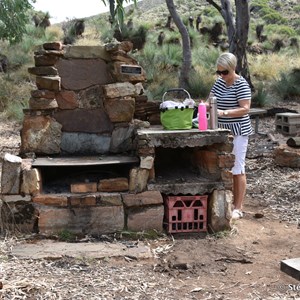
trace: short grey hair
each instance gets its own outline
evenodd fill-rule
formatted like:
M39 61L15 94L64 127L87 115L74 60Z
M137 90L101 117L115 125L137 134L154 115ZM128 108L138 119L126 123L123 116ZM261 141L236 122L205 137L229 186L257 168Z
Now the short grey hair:
M235 70L237 65L237 59L235 55L231 53L222 53L217 60L216 65L219 65L227 69Z

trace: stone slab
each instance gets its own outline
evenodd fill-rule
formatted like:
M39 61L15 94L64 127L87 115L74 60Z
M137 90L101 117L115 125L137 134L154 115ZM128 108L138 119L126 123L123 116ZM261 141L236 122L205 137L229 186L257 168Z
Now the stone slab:
M133 242L134 247L119 242L113 243L102 242L76 243L59 242L51 240L44 240L42 241L38 241L33 244L21 243L17 244L12 250L12 255L21 259L58 259L67 256L78 258L82 258L84 257L98 259L110 257L122 257L127 256L139 259L153 258L150 248L140 241L136 246Z
M299 258L295 258L284 260L282 260L280 266L280 270L294 278L300 281L300 256Z

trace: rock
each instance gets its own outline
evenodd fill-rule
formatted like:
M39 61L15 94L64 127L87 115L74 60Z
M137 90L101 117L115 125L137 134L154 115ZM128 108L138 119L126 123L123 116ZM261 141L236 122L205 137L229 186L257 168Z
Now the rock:
M299 168L300 166L300 149L298 148L293 148L283 144L274 149L274 161L277 165L282 167Z

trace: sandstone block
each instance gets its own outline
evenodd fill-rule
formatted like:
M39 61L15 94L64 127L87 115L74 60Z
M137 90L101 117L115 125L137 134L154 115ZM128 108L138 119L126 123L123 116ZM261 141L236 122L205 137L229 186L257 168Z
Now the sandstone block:
M58 76L52 76L54 77L46 76L36 76L36 84L39 90L40 89L45 89L53 91L60 91L61 87L61 78Z
M25 195L25 196L18 194L20 195L2 195L2 200L8 203L9 202L15 202L24 201L31 202L31 200L32 200L30 195Z
M61 90L61 91L55 94L55 97L59 108L62 109L74 109L79 107L78 97L76 93L73 91Z
M40 194L33 197L32 200L34 203L46 205L51 206L57 206L64 207L68 206L68 200L67 196L62 195L48 194Z
M26 194L34 195L40 192L41 190L41 176L39 170L35 168L31 169L22 171L22 176L21 193Z
M101 206L123 206L122 198L120 193L102 193L98 196L98 200L97 204Z
M232 192L227 190L214 190L214 191L209 198L208 214L208 218L209 226L208 228L214 232L218 232L231 229L231 210L232 196Z
M104 107L104 95L102 86L93 86L79 92L78 95L79 107L84 109L91 108L99 108L103 109Z
M30 98L29 103L29 108L35 110L54 109L58 107L57 101L55 99L39 98Z
M163 198L160 192L156 191L145 191L145 192L134 194L124 194L123 197L123 201L126 207L141 206L163 204Z
M104 179L99 181L98 187L98 191L103 192L118 192L127 191L129 188L128 178L113 178L111 179Z
M25 116L23 122L23 127L21 133L21 152L24 153L30 152L48 154L60 153L61 133L61 125L52 118L48 116Z
M130 209L127 213L127 229L131 231L135 231L137 232L151 230L156 230L160 232L164 231L163 230L163 225L164 207L163 205L159 205L161 206L142 208L144 209Z
M48 42L43 44L43 48L46 50L55 50L59 51L63 49L63 44L60 42Z
M62 126L62 131L67 132L75 132L98 133L109 133L113 130L113 126L108 116L104 110L99 108L100 109L84 109L64 110L58 111L54 113L54 117Z
M115 127L112 133L110 145L110 152L115 153L120 153L135 150L134 143L133 145L135 129L133 125L129 124L128 126L120 127L122 126Z
M22 158L21 158L17 156L6 153L4 156L2 165L1 186L1 193L4 194L19 194L20 191L21 173Z
M137 65L137 60L129 56L125 51L119 50L120 51L113 52L111 55L111 60L114 61L124 62L123 63L134 65L133 64Z
M234 160L235 158L233 154L229 153L230 154L219 155L218 158L218 166L221 168L229 168L231 169L234 165Z
M274 158L275 164L282 167L299 168L300 166L300 149L298 148L289 147L288 145L280 145L275 149L274 150Z
M52 66L42 66L40 67L32 67L28 68L28 72L31 74L39 76L54 76L58 75L58 72L56 68Z
M131 97L121 97L123 98L107 99L105 100L104 105L106 111L109 117L110 121L115 123L118 122L131 122L133 118L134 114L135 103L135 99Z
M71 207L75 207L94 206L96 205L96 197L95 195L77 196L73 196L73 195L69 197L69 203Z
M111 60L110 56L105 49L105 47L101 46L88 46L80 45L76 46L72 45L73 46L66 46L65 48L65 52L64 57L70 59L101 59L105 61L109 61Z
M224 184L225 189L230 190L232 190L233 182L233 176L231 171L225 169L221 171L221 175L222 181Z
M135 86L132 83L128 82L125 82L121 83L116 83L105 85L103 87L104 94L106 98L116 98L128 96L131 96L135 94L136 90Z
M103 85L108 84L113 82L107 66L104 60L100 59L62 59L56 64L60 77L61 75L61 85L63 89L75 91L85 89L92 86L97 85Z
M124 41L120 43L110 43L105 45L105 50L110 53L112 53L120 50L126 52L126 53L131 51L133 48L133 43L129 41Z
M45 66L54 66L58 61L59 59L60 58L54 55L35 55L34 57L35 65L36 67Z
M56 234L63 230L67 230L74 233L81 234L92 234L97 235L117 232L123 230L124 226L124 211L122 206L113 206L109 207L105 206L92 207L72 208L72 211L68 208L57 208L38 205L36 208L39 214L38 221L39 234Z
M31 92L31 96L34 98L38 98L55 99L56 97L56 95L54 91L44 90L32 90Z
M149 170L146 169L134 168L130 170L130 176L129 187L129 191L135 193L140 193L146 190L149 176Z
M145 157L141 157L140 166L140 168L149 169L149 170L153 168L154 162L154 157L152 156L149 156Z
M89 183L77 183L71 184L70 189L71 189L71 193L90 193L88 192L94 193L92 192L97 192L97 183L95 182L91 182Z

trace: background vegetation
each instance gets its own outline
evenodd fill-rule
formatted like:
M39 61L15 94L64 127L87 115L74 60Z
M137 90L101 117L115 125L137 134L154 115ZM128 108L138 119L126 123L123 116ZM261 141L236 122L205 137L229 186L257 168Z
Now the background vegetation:
M252 0L251 5L251 20L248 47L248 59L252 82L255 88L253 100L255 106L273 106L279 101L300 101L300 55L299 44L300 26L299 19L300 7L295 0L284 1ZM133 27L125 27L123 31L123 37L134 42L135 50L131 53L145 69L147 74L147 82L143 83L150 100L161 100L162 95L166 90L178 86L178 73L182 58L182 51L180 43L180 34L173 23L169 29L165 27L169 13L163 0L149 0L139 2L138 8L127 7L126 12L125 25L131 18ZM22 41L12 45L5 41L0 42L1 55L6 55L9 61L8 73L0 73L0 111L9 117L21 120L23 116L22 110L27 107L30 96L30 91L35 89L35 78L28 73L27 68L34 66L33 55L38 46L48 41L63 41L65 37L63 29L69 26L75 20L68 20L62 24L55 24L45 29L35 26L33 22L28 24ZM196 28L188 27L192 43L192 63L193 67L191 79L189 83L189 91L193 98L197 99L206 97L215 79L215 63L216 59L222 51L226 51L226 34L222 31L218 38L219 42L215 43L208 34L199 33ZM73 38L72 42L77 45L101 45L114 40L114 31L110 24L108 14L102 14L85 19L85 30L82 37ZM197 16L201 15L202 20L200 26L209 30L217 23L221 23L224 29L223 20L215 8L205 1L175 0L178 12L187 25L190 15L196 20ZM257 25L263 25L262 38L258 39L256 32ZM158 46L158 37L160 33L164 33L164 40L162 46ZM31 11L31 16L37 12Z

